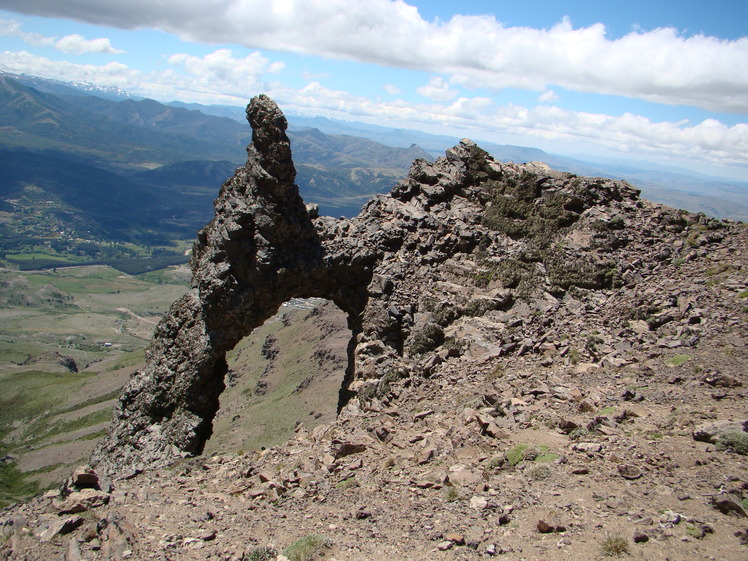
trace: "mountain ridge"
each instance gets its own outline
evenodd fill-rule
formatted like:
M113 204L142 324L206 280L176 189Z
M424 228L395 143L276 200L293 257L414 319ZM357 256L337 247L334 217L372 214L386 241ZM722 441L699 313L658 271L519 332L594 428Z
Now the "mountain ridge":
M638 183L648 198L671 206L687 208L694 212L703 212L721 217L748 221L748 183L709 176L701 177L691 171L682 169L666 170L661 166L656 166L659 171L657 179L650 181L646 179L652 165L634 165L634 169L626 169L617 164L601 164L572 157L550 154L539 149L480 142L497 159L524 162L541 160L555 169L585 175L596 175ZM317 128L328 134L364 137L391 146L407 149L414 143L423 147L432 157L437 156L454 144L459 139L443 135L433 135L414 130L396 129L357 122L338 121L324 117L296 115L289 118L291 132ZM243 108L230 106L214 106L189 103L172 102L167 104L183 110L198 111L235 121L241 124L244 120ZM75 94L79 99L81 95L89 95L90 91L76 89L74 84L64 85L40 78L13 76L28 85L38 87L50 93ZM337 194L329 193L320 199L326 212L354 215L365 200L355 194L352 202L345 202L340 209L330 205ZM240 151L232 151L243 144L239 142L230 150L238 163L244 158ZM380 181L375 181L371 193L385 192L390 185L383 188ZM333 177L341 173L331 169L331 176L320 178L322 183L337 182ZM141 98L104 95L107 99L137 101ZM216 154L214 159L235 159L227 156L226 148L222 148L222 154ZM210 151L194 149L205 157ZM684 183L689 194L683 195Z
M134 374L118 398L114 423L92 457L97 471L82 466L60 489L3 512L0 519L9 537L0 550L7 559L47 559L62 555L106 558L277 560L331 557L343 561L409 559L549 558L569 561L627 554L642 558L742 560L748 543L745 527L748 438L746 411L748 227L643 201L637 189L624 182L557 172L542 164L503 164L466 139L435 161L417 160L406 178L349 220L320 216L299 197L285 119L273 101L261 95L248 106L253 135L246 163L222 186L212 221L199 233L192 261L192 286L159 322L143 368ZM199 454L210 440L224 385L231 382L225 355L288 298L317 295L332 300L347 317L350 337L336 420L308 430L299 424L288 441L264 450ZM275 357L274 341L266 339L261 353Z

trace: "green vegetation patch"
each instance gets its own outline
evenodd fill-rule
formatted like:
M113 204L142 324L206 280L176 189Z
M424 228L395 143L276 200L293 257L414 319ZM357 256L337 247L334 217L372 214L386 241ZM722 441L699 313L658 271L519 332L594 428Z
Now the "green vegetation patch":
M39 491L39 486L36 482L27 480L26 475L19 471L12 461L0 461L0 508L23 500L27 497Z
M331 540L323 536L315 534L303 537L298 539L285 549L283 553L290 561L311 561L320 555L326 549L332 546Z
M506 451L504 456L507 463L513 468L524 461L533 461L539 463L548 463L554 461L560 457L560 455L551 451L547 445L532 445L525 443L520 443Z
M340 481L336 483L335 487L340 490L346 490L360 486L355 477L350 477Z
M630 552L630 546L627 540L620 536L608 536L603 541L601 545L601 552L603 556L610 557L620 557L624 555L628 555Z
M257 547L259 548L254 548L245 553L243 558L247 561L271 561L275 560L277 556L277 552L273 548L267 547Z
M748 433L739 431L733 431L725 433L719 437L716 443L717 450L727 450L742 455L748 455Z
M506 460L510 466L514 467L527 458L530 445L522 443L518 444L510 449L505 453Z
M681 354L680 355L676 355L672 357L666 361L666 365L675 367L680 366L684 364L688 361L692 359L691 355Z
M579 213L584 207L582 200L573 193L552 192L546 194L539 200L544 186L533 173L524 172L516 177L507 177L500 181L496 181L491 184L493 198L483 217L484 225L494 230L499 231L515 239L523 238L531 241L539 248L548 247L562 229L572 225L579 217Z

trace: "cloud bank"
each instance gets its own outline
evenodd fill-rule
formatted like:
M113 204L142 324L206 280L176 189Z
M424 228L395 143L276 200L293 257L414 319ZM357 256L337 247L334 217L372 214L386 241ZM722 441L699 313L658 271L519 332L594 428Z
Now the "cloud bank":
M575 30L569 21L563 21L550 29L505 26L492 16L455 16L448 21L425 21L415 8L400 0L368 0L360 3L347 0L127 0L65 0L4 0L4 8L28 14L65 18L129 29L151 27L178 34L187 40L218 43L232 42L254 48L325 56L450 75L453 83L494 90L517 88L544 93L556 86L576 91L624 96L662 103L694 106L716 111L748 113L748 38L725 40L701 35L683 36L671 28L632 32L618 39L609 39L602 23Z

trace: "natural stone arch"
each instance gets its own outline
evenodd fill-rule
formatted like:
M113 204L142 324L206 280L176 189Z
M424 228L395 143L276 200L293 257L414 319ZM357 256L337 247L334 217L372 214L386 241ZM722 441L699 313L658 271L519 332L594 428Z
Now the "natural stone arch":
M315 299L294 299L283 304L276 314L242 340L226 356L229 369L225 381L226 387L220 396L220 406L213 420L213 432L205 444L203 454L242 452L277 445L291 437L300 422L308 431L320 424L333 424L339 411L339 397L348 364L352 335L348 327L346 315L331 300Z
M113 471L171 462L176 454L199 454L210 435L227 369L225 353L275 313L279 306L292 298L320 297L331 300L349 316L349 327L355 338L361 331L360 317L365 303L373 255L365 248L348 248L329 255L298 192L285 119L276 104L265 96L259 96L247 107L247 117L254 130L246 164L223 185L215 205L215 218L199 233L191 263L193 278L191 290L174 304L155 330L153 341L146 353L146 367L132 377L120 396L112 427L91 460L103 470ZM347 380L352 376L353 366L349 366ZM341 403L348 394L341 390Z
M192 260L193 288L173 306L157 327L144 370L135 374L121 394L112 427L92 458L101 471L118 472L167 464L180 455L201 453L218 406L227 367L224 354L292 297L319 297L331 300L346 313L352 337L345 380L340 395L340 406L355 398L364 409L390 397L393 382L428 375L461 350L459 345L446 348L447 335L464 334L492 347L497 336L490 319L474 326L469 319L509 308L524 289L497 282L505 268L519 264L514 273L527 276L524 297L537 292L545 307L568 286L589 284L589 278L563 278L564 235L590 220L582 217L592 206L616 203L622 208L636 207L638 192L626 183L554 172L542 164L501 164L469 140L464 140L433 162L415 161L407 178L367 204L358 216L350 220L319 216L306 208L298 193L285 119L275 103L263 95L251 101L246 112L254 133L246 164L222 186L213 221L199 233ZM590 277L596 286L607 283L608 261L600 254L589 260ZM517 346L514 340L506 342L506 353Z

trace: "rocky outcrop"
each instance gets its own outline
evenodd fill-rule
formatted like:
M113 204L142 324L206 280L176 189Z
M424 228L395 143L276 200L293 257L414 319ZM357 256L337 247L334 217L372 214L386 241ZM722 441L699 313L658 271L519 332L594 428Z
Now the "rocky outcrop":
M346 378L340 392L339 409L376 408L390 399L393 382L430 376L440 364L455 356L487 357L544 352L556 319L566 314L584 314L600 294L612 309L622 301L608 298L614 290L630 290L629 311L615 310L621 322L640 321L648 334L676 325L686 328L699 317L695 302L667 301L667 295L635 293L637 284L674 260L691 258L725 236L726 224L640 201L637 190L624 182L555 172L542 164L501 164L469 140L464 140L433 163L417 159L406 179L370 203L352 220L317 216L299 197L284 117L272 99L259 95L246 109L254 134L247 161L221 188L213 221L199 233L192 261L192 289L174 304L157 328L143 370L135 374L121 394L112 427L92 458L100 472L123 472L170 463L175 457L200 453L209 436L227 370L225 354L291 297L321 297L334 301L347 315L352 336ZM585 347L567 345L564 354L579 360L624 360L610 342L587 337Z

